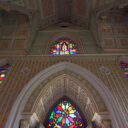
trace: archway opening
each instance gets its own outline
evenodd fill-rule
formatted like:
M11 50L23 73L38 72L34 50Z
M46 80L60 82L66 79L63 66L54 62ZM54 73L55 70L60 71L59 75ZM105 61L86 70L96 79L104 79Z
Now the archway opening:
M75 103L70 99L66 96L64 96L56 102L53 106L51 110L48 112L45 125L46 128L52 128L50 127L55 128L82 128L87 126L86 120L85 119L81 111Z
M39 122L39 123L43 124L43 116L45 119L45 113L52 107L49 105L49 108L48 107L48 104L50 104L52 105L54 97L58 98L58 94L56 92L55 94L57 95L52 95L53 93L51 92L53 88L51 88L51 82L53 86L53 79L62 74L68 74L74 78L76 78L83 83L81 87L85 87L88 89L91 94L99 94L101 95L97 97L95 95L96 101L99 101L100 96L102 97L105 102L107 107L109 111L109 113L101 113L101 111L98 111L98 113L95 113L94 116L91 121L95 121L99 123L103 122L103 128L105 124L109 124L111 128L111 120L112 122L112 127L114 128L118 128L122 127L126 128L127 126L123 118L122 114L117 106L117 104L109 90L105 87L104 83L94 75L87 70L77 65L71 63L65 62L63 62L58 64L54 65L47 69L41 72L27 84L18 97L14 105L13 106L5 128L14 128L19 126L19 122L20 120L21 127L25 125L26 126L34 126L35 121ZM60 81L56 80L60 88L61 86L59 85L63 85L63 87L67 86L68 84L63 84L66 83L71 83L69 84L71 85L67 87L77 87L69 81L66 82L65 79L59 79ZM71 92L73 93L69 93L75 102L80 101L78 97L76 101L76 96L74 92L75 92L76 88L74 88ZM79 86L77 90L78 94L81 94L80 90ZM89 100L87 100L87 107L85 106L84 108L88 108L89 104ZM104 106L99 104L99 102L97 102L99 107L97 108L101 108ZM56 86L57 87L53 90L59 89L60 93L60 89ZM48 91L47 89L46 91L45 87L49 87ZM73 80L77 86L76 80L75 82L73 78ZM84 110L83 114L85 114L85 109ZM55 81L54 85L57 85L56 83ZM94 91L93 87L94 89L95 87L96 91ZM45 100L42 100L42 96L43 98ZM48 100L45 99L48 97ZM44 92L46 93L44 96ZM82 105L83 107L83 103L82 101ZM80 109L82 110L81 106ZM40 109L43 108L43 110ZM97 91L98 93L95 92ZM36 101L41 101L39 102ZM37 110L42 110L40 111ZM99 121L100 118L100 122Z

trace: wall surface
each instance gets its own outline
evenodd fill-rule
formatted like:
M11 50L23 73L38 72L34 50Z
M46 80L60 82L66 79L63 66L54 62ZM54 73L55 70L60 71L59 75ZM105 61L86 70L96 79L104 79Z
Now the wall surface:
M38 73L43 70L50 66L59 62L69 62L74 63L83 67L90 71L100 79L103 81L106 86L111 92L114 97L116 102L117 102L118 106L124 117L124 120L127 121L128 110L127 109L128 102L127 101L128 97L127 96L128 92L127 83L127 79L118 65L116 59L117 61L118 56L98 56L94 55L90 56L81 56L77 55L79 56L62 56L64 57L56 56L36 56L38 57L33 56L9 57L11 61L11 69L8 74L5 81L0 86L0 127L2 128L4 127L10 112L12 106L16 99L18 95L26 84ZM0 57L0 59L7 58L7 57L2 56L4 57Z
M59 26L60 25L55 25L48 28L44 30L38 32L37 36L31 47L30 54L32 55L34 54L39 55L50 54L50 48L51 44L57 40L57 39L62 38L67 38L67 37L72 40L78 45L79 51L80 54L95 53L100 53L103 51L99 48L98 48L95 42L94 38L91 33L91 32L80 27L76 26L75 26L71 24L69 27L64 28Z

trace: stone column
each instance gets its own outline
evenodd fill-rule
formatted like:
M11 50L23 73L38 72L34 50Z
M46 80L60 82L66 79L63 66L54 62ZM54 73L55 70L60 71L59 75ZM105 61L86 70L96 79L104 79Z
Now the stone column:
M31 114L27 114L27 112L25 115L25 112L22 116L20 123L20 127L18 128L45 128L41 122L38 118L36 114L35 113Z
M90 124L85 128L92 128L91 124Z
M103 119L105 120L102 120L102 128L112 128L111 123L111 121L107 119Z
M40 123L39 128L45 128L43 125L43 124Z
M30 128L30 120L26 120L24 119L20 121L20 128Z
M104 113L95 113L93 118L92 121L95 122L96 126L99 128L112 128L111 121L108 113L106 112L102 112Z

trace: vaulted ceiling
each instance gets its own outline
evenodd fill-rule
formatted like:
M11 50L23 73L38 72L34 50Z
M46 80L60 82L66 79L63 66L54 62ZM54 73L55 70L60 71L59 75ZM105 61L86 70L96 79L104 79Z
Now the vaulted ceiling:
M47 30L46 28L49 27L51 30L56 28L57 31L60 29L65 31L70 29L74 31L77 27L81 30L88 31L91 35L90 39L94 37L93 45L91 44L87 45L86 43L91 41L86 41L85 36L83 36L84 44L86 44L86 48L89 53L100 52L102 48L106 52L110 52L110 48L113 51L112 49L118 49L117 51L123 52L127 52L128 44L128 30L127 32L128 20L127 16L128 10L128 0L0 0L0 16L1 38L0 40L2 49L10 48L11 53L13 48L20 49L19 54L26 54L26 51L32 51L32 54L35 54L35 49L42 55L42 51L35 40L40 32ZM43 38L45 41L43 42L48 42L49 38L54 37L55 32L49 34L49 37L44 34ZM90 50L87 46L92 47L90 48L96 50ZM61 27L69 26L67 29ZM37 42L43 45L42 41ZM42 34L38 39L42 39ZM28 49L24 52L23 49ZM59 33L63 32L61 31L57 32ZM4 45L9 44L6 46ZM19 39L20 36L20 41Z
M37 14L40 20L40 23L43 27L46 26L60 22L70 22L83 26L84 28L88 28L90 23L90 20L92 16L96 16L98 13L103 11L109 8L115 7L121 5L119 6L124 6L124 2L127 2L127 0L0 0L0 8L3 10L9 11L11 10L15 10L28 15L30 17L34 16L33 15L33 14Z

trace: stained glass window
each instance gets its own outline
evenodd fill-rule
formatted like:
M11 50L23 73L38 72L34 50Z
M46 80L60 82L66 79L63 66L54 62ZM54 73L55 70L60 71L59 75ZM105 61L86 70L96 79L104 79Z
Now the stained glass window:
M0 66L0 85L3 81L4 79L5 81L5 77L8 71L9 71L10 65L11 64L6 64L2 66Z
M128 79L128 63L121 61L120 64L120 66L123 71L123 72L126 76Z
M71 40L60 40L58 41L53 43L50 50L50 54L53 55L63 55L74 54L78 54L79 53L77 45Z
M49 118L47 127L50 128L82 128L83 126L83 121L79 113L73 105L66 99L65 99L61 101L54 109L51 113L50 117Z

